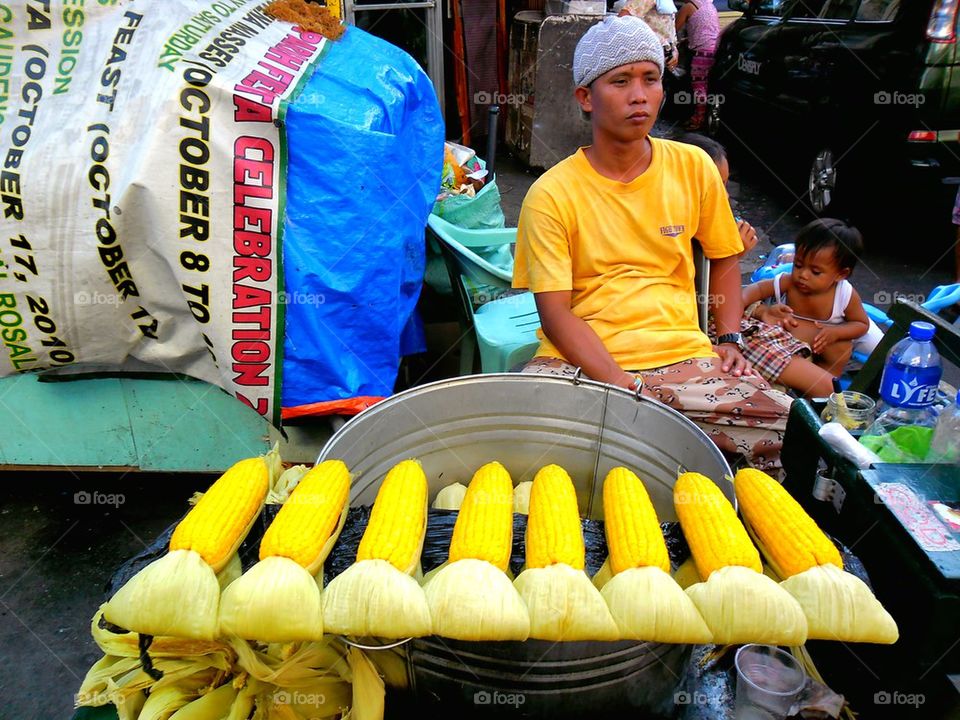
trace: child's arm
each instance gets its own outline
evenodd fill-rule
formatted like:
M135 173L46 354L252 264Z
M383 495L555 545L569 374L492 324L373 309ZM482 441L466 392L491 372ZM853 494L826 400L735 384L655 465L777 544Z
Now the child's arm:
M743 306L747 307L755 302L769 298L774 296L774 287L773 280L765 280L745 286L741 290Z
M836 342L854 340L864 335L869 330L869 320L857 291L853 290L850 300L844 312L844 322L840 324L827 325L816 323L819 330L812 344L813 351L818 354L822 354L823 350L829 345Z

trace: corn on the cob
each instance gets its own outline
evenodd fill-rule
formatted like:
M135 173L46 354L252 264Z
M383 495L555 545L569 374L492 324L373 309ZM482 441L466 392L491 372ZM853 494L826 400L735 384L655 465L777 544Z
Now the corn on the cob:
M741 511L747 523L756 535L768 561L781 578L786 578L822 564L830 563L842 569L842 560L838 550L800 505L777 481L762 471L753 469L742 469L735 475L734 486Z
M316 466L303 477L266 531L261 542L259 556L261 560L272 556L289 558L312 574L319 570L336 540L345 519L350 488L350 476L346 465L341 460L327 460Z
M684 534L702 580L707 580L713 571L727 566L743 566L760 573L762 569L760 557L732 506L720 489L712 480L698 473L688 472L679 477L674 488L674 504Z
M603 489L604 520L611 570L614 575L631 568L651 566L660 568L665 573L670 573L670 561L666 545L657 516L643 483L633 472L623 467L616 467L609 472L604 482Z
M555 465L548 465L538 472L533 480L526 536L526 568L513 582L528 608L531 628L530 637L548 640L616 640L619 636L619 630L602 597L583 570L585 551L575 491L571 479L563 469Z
M641 480L627 468L618 467L611 470L604 480L603 495L605 526L609 555L604 567L593 579L617 624L622 638L671 643L707 643L712 641L712 635L690 599L669 575L670 563L665 542L652 504Z
M808 635L806 619L798 603L774 581L763 574L759 555L730 503L716 484L699 473L684 473L678 479L674 489L675 508L702 581L684 590L695 604L718 644L738 644L752 642L793 646L802 644Z
M211 640L217 635L220 586L216 573L228 567L257 517L269 490L269 469L263 457L238 462L216 481L178 525L171 538L169 553L140 571L123 586L105 606L104 615L109 622L138 633Z
M528 522L526 532L526 568L544 568L557 563L565 564L577 570L583 570L585 565L585 551L575 489L569 475L557 465L547 465L536 474L531 492Z
M446 486L439 491L432 504L433 509L448 510L459 510L464 498L467 488L462 483L456 482Z
M323 593L323 617L327 632L347 635L401 638L427 635L431 633L430 613L423 589L411 575L419 572L420 554L426 529L428 491L426 478L420 465L415 460L405 460L391 469L381 485L357 553L357 562L333 580Z
M449 562L470 558L486 561L506 573L508 568L512 547L513 509L513 488L510 475L500 463L493 462L481 467L474 476L467 490L454 528L449 555Z
M448 562L431 577L424 588L431 612L434 634L463 640L525 640L529 634L529 617L525 606L507 575L512 544L513 514L513 486L509 473L501 464L493 462L479 468L468 487L455 524Z
M319 464L303 476L266 531L260 545L260 562L226 588L221 599L220 626L222 634L269 642L290 642L322 639L324 633L320 590L316 577L341 531L347 513L350 479L349 471L341 460L328 460Z
M417 567L426 525L428 488L422 468L416 461L408 460L400 463L389 471L379 490L357 552L357 562L368 560L386 560L401 572L410 573Z

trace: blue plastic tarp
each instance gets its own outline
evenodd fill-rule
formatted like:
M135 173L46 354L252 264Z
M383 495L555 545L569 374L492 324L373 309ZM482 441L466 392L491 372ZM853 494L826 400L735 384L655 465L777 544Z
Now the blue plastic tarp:
M406 52L357 28L350 26L340 40L329 43L313 74L288 109L286 119L288 158L283 253L286 294L282 405L286 409L322 403L327 413L350 407L350 399L391 395L402 355L424 350L423 331L415 310L425 271L424 227L439 188L443 157L444 125L433 86L418 64Z

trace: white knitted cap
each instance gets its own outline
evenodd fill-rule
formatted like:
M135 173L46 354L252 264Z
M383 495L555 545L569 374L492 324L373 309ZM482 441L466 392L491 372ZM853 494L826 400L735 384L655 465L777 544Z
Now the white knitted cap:
M574 82L577 87L590 85L596 78L617 67L636 62L648 61L656 64L662 75L664 67L664 55L661 40L642 19L634 16L609 16L602 21L590 27L577 44L574 54L573 68Z

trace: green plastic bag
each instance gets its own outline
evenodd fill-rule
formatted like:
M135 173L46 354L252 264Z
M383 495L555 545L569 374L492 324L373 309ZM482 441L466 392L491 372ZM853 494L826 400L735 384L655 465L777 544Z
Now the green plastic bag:
M926 459L932 438L933 428L918 426L903 426L881 435L865 435L860 438L860 443L865 447L874 452L884 463L923 463Z

